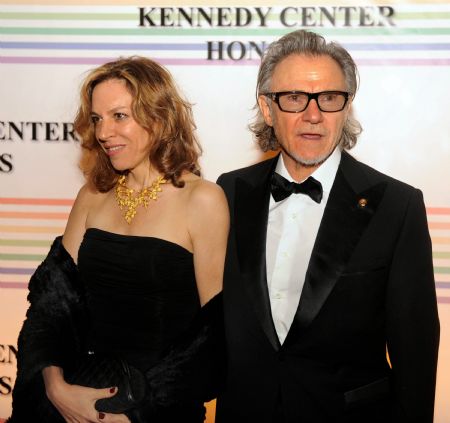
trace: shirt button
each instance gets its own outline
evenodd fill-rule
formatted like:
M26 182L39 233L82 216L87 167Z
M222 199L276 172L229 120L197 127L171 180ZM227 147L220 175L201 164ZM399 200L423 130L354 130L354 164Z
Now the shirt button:
M276 292L274 296L275 299L281 299L282 297L282 295L278 292Z
M288 252L284 251L283 253L282 251L282 257L286 257L284 258L288 257Z
M297 219L297 213L292 213L291 217L293 220Z

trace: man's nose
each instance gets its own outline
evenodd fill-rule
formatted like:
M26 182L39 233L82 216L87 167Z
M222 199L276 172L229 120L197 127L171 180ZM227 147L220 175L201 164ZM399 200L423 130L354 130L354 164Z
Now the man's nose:
M321 121L323 117L322 113L320 110L316 99L311 99L307 107L304 111L302 115L303 120L314 123L317 123Z

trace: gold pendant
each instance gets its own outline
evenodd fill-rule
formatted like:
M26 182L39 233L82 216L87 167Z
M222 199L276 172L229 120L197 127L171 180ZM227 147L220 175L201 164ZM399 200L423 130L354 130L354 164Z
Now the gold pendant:
M150 200L156 201L158 197L158 193L162 191L161 185L167 182L161 175L149 186L140 190L137 194L133 196L134 190L127 187L126 184L126 175L122 175L118 179L115 190L115 198L121 211L125 209L124 218L129 225L135 216L137 211L137 207L141 205L147 208Z

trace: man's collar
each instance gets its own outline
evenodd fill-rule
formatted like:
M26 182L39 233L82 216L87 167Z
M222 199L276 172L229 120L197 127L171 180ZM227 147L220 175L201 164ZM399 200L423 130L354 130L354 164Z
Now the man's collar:
M326 193L329 193L333 184L339 165L341 158L341 150L338 145L334 150L332 154L327 158L325 162L320 165L311 175L322 184L323 191ZM280 154L278 160L275 170L276 172L288 180L294 182L304 182L302 181L296 181L292 178L287 169L284 162L283 156L284 155Z

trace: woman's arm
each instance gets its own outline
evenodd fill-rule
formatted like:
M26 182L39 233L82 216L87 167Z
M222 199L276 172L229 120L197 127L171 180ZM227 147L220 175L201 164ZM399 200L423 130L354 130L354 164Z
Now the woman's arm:
M229 214L227 201L221 188L216 184L205 181L199 181L197 186L193 189L189 199L187 218L187 224L193 247L195 273L200 300L202 306L215 295L222 290L223 274L229 227Z

